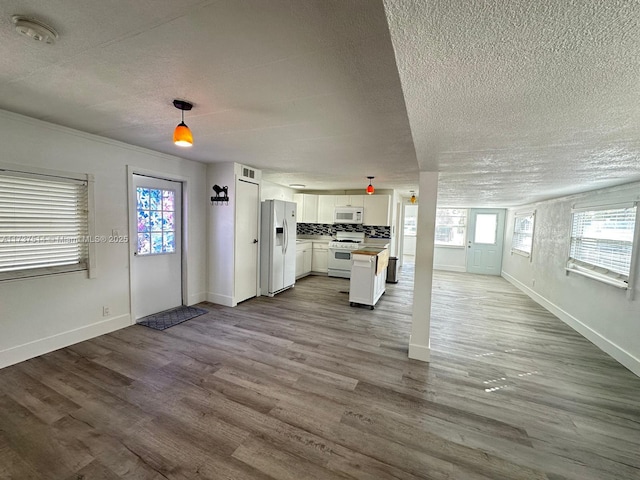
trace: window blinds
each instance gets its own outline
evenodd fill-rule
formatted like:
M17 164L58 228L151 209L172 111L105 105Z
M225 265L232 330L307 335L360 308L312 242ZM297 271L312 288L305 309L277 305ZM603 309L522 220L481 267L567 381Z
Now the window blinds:
M72 179L33 175L21 175L10 172L0 171L0 279L14 278L86 269L88 257L88 199L86 182Z
M623 276L627 279L630 271L637 206L629 206L629 207L579 211L573 212L570 254L570 258Z
M514 218L514 228L512 242L512 250L524 253L530 256L532 249L532 245L534 222L534 213L528 213L526 214L516 214Z

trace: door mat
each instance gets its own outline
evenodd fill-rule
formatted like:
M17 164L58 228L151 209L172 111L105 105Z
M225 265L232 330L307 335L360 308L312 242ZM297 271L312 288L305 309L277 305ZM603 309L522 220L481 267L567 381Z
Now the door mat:
M181 306L176 308L168 310L141 318L137 323L137 324L146 326L153 329L160 330L164 330L171 327L201 315L208 313L208 311L203 309L187 306Z

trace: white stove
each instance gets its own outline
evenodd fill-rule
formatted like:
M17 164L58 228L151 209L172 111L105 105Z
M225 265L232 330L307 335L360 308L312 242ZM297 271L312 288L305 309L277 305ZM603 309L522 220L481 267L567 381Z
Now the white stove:
M363 232L337 232L334 240L329 243L328 247L329 251L328 264L328 276L350 278L351 270L351 251L357 250L362 246L365 237Z

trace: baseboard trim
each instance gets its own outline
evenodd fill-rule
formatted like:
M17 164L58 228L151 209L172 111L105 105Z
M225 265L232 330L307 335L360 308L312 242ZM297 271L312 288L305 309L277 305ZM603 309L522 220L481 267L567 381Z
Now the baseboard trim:
M234 307L238 304L233 302L233 298L230 296L213 293L209 292L207 296L207 300L212 303L230 307Z
M23 344L0 351L0 369L50 352L117 330L130 326L132 324L130 314L129 313L105 320L72 330Z
M409 343L409 347L408 356L409 358L425 362L430 362L430 347L422 345Z
M537 303L552 313L565 323L590 341L599 348L612 357L635 374L640 377L640 360L631 354L586 325L578 319L527 286L512 276L503 271L501 271L502 277L524 293Z
M466 272L466 268L465 266L445 265L438 265L434 264L433 269L436 270L448 271L455 272L464 273Z
M208 297L206 292L199 292L201 293L193 294L188 296L188 301L187 305L190 306L194 305L198 303L206 301Z

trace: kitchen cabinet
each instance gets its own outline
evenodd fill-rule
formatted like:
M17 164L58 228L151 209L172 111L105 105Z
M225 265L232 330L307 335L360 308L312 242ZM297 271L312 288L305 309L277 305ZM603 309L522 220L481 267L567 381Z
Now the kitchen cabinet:
M328 242L313 242L312 261L311 271L321 273L328 273Z
M364 225L379 226L391 226L391 214L390 216L391 199L390 195L368 195L364 197Z
M391 223L391 195L328 195L306 194L294 194L293 199L297 206L297 223L315 223L332 225L334 222L334 212L336 206L351 206L362 207L364 211L364 220L362 224L372 226L389 226Z
M296 279L300 278L307 275L311 273L312 267L312 256L313 244L310 242L296 242Z
M323 224L334 224L334 215L336 203L336 195L318 195L318 210L317 219L318 223Z
M293 194L293 200L297 205L297 223L318 223L318 195L314 194Z
M349 301L351 306L357 304L366 305L373 309L379 299L385 291L386 277L389 255L388 249L372 247L366 247L352 252L352 263L349 293Z
M347 206L364 207L364 199L365 195L336 195L335 197L336 201L335 206Z

